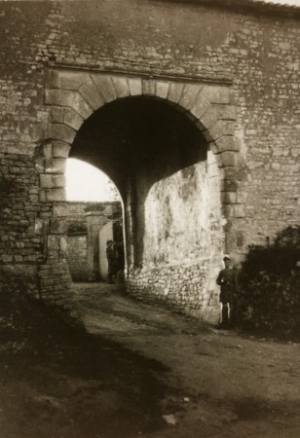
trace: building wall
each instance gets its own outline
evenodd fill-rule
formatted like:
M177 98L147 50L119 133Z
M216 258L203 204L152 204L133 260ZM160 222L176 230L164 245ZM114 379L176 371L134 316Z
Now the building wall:
M87 281L88 277L88 259L87 230L86 212L84 211L87 207L87 203L77 202L69 202L67 205L68 212L67 223L67 261L72 281Z
M67 257L69 269L73 281L78 282L83 282L88 281L88 268L87 257L88 253L87 242L87 235L73 235L68 237L68 253Z
M103 226L109 222L113 223L117 222L119 227L121 227L121 217L117 212L122 211L118 202L88 203L90 202L68 202L66 206L67 238L67 260L72 280L76 282L87 282L105 280L100 276L99 265L99 242L98 235ZM118 215L117 219L112 217L114 213ZM103 257L106 259L105 252Z
M2 269L18 265L25 271L29 268L38 274L48 300L70 308L68 294L70 279L66 266L59 259L65 260L64 214L63 207L55 204L55 198L37 199L40 185L47 191L50 178L37 179L39 167L59 168L64 165L59 156L53 164L53 157L47 155L47 143L51 137L49 126L53 114L49 105L45 105L45 84L49 64L94 69L148 75L189 78L195 82L225 83L230 85L234 97L236 116L234 135L239 154L230 178L225 178L222 196L222 213L230 212L231 221L225 225L227 247L232 248L237 261L245 254L249 244L263 244L289 225L299 223L299 144L300 114L299 110L300 40L299 18L291 12L289 16L284 13L284 8L268 14L268 8L247 10L226 6L212 7L207 3L155 2L136 0L111 0L106 1L62 2L2 2L0 17L1 46L0 51L0 113L1 233L0 257ZM150 209L157 209L159 193L165 189L158 184L151 192L146 211L150 226L145 244L149 261L156 250ZM159 296L164 297L168 287L165 281L173 267L166 263L159 265ZM184 255L195 232L184 225L186 247L183 243L177 216L179 241ZM168 209L176 208L170 197L170 202L162 206L161 221L158 226L158 233L165 231L163 222L168 216ZM63 192L64 178L53 176L58 190ZM186 272L175 275L197 277L197 267ZM208 226L208 214L200 224L198 232ZM139 288L143 283L140 276L137 284L132 276L132 288ZM52 278L50 273L56 268L62 271ZM188 298L179 296L175 299L180 303ZM79 114L69 114L75 123ZM205 258L211 243L205 243ZM159 250L163 252L166 245L166 238ZM45 151L41 159L39 153L42 146ZM182 212L185 221L187 209ZM205 277L203 283L213 280ZM220 249L218 241L213 247Z
M206 160L177 172L166 180L162 180L153 185L150 191L145 204L145 217L144 256L141 268L133 270L129 280L131 292L141 299L160 300L168 302L194 316L203 317L207 320L215 320L218 316L218 299L215 280L220 256L224 248L224 239L222 225L219 170L213 152L208 152Z

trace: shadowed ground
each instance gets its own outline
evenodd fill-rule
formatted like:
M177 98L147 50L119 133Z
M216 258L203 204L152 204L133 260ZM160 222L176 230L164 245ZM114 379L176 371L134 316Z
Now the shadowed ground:
M15 341L15 354L6 355L3 349L1 365L0 438L104 438L133 437L173 438L224 437L300 437L299 398L300 353L298 344L243 337L233 332L215 330L195 320L172 314L169 310L136 302L117 292L113 286L102 284L74 285L74 291L87 332L74 332L58 327L51 332L45 324L33 338Z

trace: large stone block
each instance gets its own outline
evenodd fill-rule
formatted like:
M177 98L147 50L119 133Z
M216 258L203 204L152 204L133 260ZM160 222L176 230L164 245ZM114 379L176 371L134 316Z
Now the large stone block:
M232 105L218 105L219 107L219 112L218 110L219 115L219 119L226 120L236 120L236 107Z
M212 140L216 140L224 135L234 135L234 123L235 122L231 121L218 120L215 124L215 125L210 128L209 132Z
M56 106L52 105L51 110L51 121L54 123L63 123L64 121L64 107L58 106Z
M247 197L247 193L245 192L241 192L240 190L237 194L237 203L240 204L244 204L246 201Z
M46 104L69 107L72 108L85 119L89 117L93 113L93 109L82 96L79 92L70 90L50 89L46 89L45 94L45 100Z
M47 202L46 199L46 189L40 189L39 194L39 198L40 202Z
M65 90L55 89L46 89L45 92L45 103L54 106L64 106L66 100L67 102L68 98L70 92Z
M182 107L186 109L190 109L194 107L197 99L198 94L201 92L202 86L198 84L186 84L184 87L183 91L180 98L179 103Z
M42 153L43 157L47 159L51 159L52 157L52 141L48 142L44 145L42 149Z
M172 82L169 87L169 90L167 98L171 101L175 103L177 103L179 102L183 91L184 85L185 84L180 83Z
M59 174L61 175L54 175L52 176L53 186L55 188L65 188L66 184L66 176L63 174Z
M46 191L46 201L49 202L59 202L66 201L66 193L65 189L61 188L54 188Z
M206 97L210 102L210 103L223 104L229 104L230 102L230 91L228 87L227 86L209 85L205 85L203 88L203 92Z
M52 175L50 174L41 174L40 177L40 187L43 189L49 189L53 187Z
M88 79L84 84L80 86L79 91L79 92L82 96L94 110L96 110L103 106L105 104L105 100L104 99L100 93L99 90L93 81L89 76Z
M66 159L64 158L51 158L53 159L45 160L45 167L46 173L51 174L63 174L65 173L66 165Z
M201 117L201 122L205 128L206 129L208 129L218 122L218 114L217 110L214 105L209 105L206 110Z
M156 82L153 80L149 79L143 79L142 82L143 94L146 95L155 95L156 89Z
M83 123L85 119L71 108L67 107L69 108L64 108L64 117L63 122L70 127L77 131L79 130Z
M92 78L98 89L106 102L110 102L116 99L117 97L115 89L110 76L98 74L100 75L91 75Z
M224 135L214 141L217 147L218 153L221 153L227 151L238 151L238 145L236 144L234 136L230 135Z
M65 236L60 236L59 245L60 250L60 254L61 256L65 256L66 258L67 254L67 237Z
M210 107L211 104L203 94L201 91L197 96L197 98L194 102L194 103L190 109L190 111L197 119L201 120L202 115L204 114L206 110Z
M237 218L242 218L246 217L245 206L243 205L235 205L234 208L234 216Z
M115 89L116 91L117 98L122 98L130 96L130 92L129 85L127 79L127 78L120 76L112 76L111 78Z
M70 70L49 70L46 79L46 86L50 88L54 88L70 90L77 90L87 79L88 75L87 73L70 71Z
M27 147L26 143L34 142L36 143L40 142L41 139L44 139L49 137L48 130L48 123L42 122L44 123L33 123L29 128L29 132L27 133L23 133L19 134L20 136L20 141L24 144L23 149L25 154L26 152L26 148L29 152L30 144Z
M70 127L64 124L51 124L49 128L49 135L50 135L52 139L57 140L71 144L73 141L75 137L76 133L76 131Z
M224 216L227 218L232 218L234 215L234 206L231 204L223 204L222 208Z
M162 98L162 99L166 99L168 95L169 88L169 84L168 82L156 81L156 96Z
M70 149L71 148L69 144L64 142L58 141L53 141L52 146L52 157L55 158L68 158Z
M227 152L222 152L220 155L222 163L222 167L235 167L237 158L236 155L236 153L232 151L225 151Z
M130 78L129 77L128 82L130 93L131 96L135 96L142 95L142 80L139 78Z

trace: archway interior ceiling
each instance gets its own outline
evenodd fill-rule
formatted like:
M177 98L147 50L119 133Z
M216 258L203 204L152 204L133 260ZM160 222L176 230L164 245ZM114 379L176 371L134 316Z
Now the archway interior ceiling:
M79 130L71 147L70 156L89 162L105 172L115 183L121 192L125 187L127 179L136 177L140 175L144 175L143 181L147 181L147 192L154 183L194 164L206 160L207 150L207 142L200 131L183 113L159 100L143 97L131 97L118 100L108 104L96 111L87 119Z

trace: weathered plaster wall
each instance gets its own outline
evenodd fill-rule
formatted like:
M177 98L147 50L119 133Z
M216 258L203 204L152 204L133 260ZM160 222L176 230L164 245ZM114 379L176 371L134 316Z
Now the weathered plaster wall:
M2 268L19 264L24 271L28 268L39 273L40 295L69 308L68 288L70 283L65 261L65 229L57 223L66 216L62 207L51 202L60 199L64 189L64 178L56 175L55 170L62 171L61 151L56 156L44 149L42 168L54 169L51 184L55 181L58 196L38 201L39 184L49 187L49 177L39 180L35 168L39 150L52 135L48 128L53 114L44 97L47 63L70 65L80 68L111 69L127 72L188 77L196 81L232 81L231 88L235 99L236 119L234 134L236 146L239 150L239 159L222 184L222 212L231 218L225 227L227 247L238 257L245 253L249 244L264 242L289 225L299 222L299 140L300 114L299 110L300 42L299 18L288 17L281 13L269 14L258 8L256 13L224 7L215 8L195 4L133 0L105 0L94 2L2 2L0 6L0 109L1 233L0 255ZM79 127L83 121L77 113L71 111L65 116ZM167 265L160 270L159 281L166 277ZM149 201L146 205L146 214L150 221L151 207ZM144 242L149 251L155 243L150 239ZM159 194L159 182L149 197Z
M130 284L130 288L135 295L142 299L146 296L150 299L157 299L171 302L180 309L194 316L205 316L206 320L216 320L218 310L215 280L220 256L224 248L224 236L222 226L222 221L220 193L220 172L214 154L209 150L205 161L188 167L174 174L166 180L162 180L152 186L145 204L145 220L144 253L142 268L134 270Z
M161 265L165 263L183 263L183 260L190 263L198 259L222 250L220 242L213 242L210 230L216 225L220 227L221 220L220 185L218 167L215 163L216 184L209 172L206 161L179 171L164 181L160 181L152 187L146 200L145 211L146 220L145 235L144 262Z

